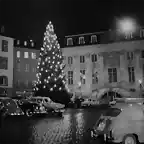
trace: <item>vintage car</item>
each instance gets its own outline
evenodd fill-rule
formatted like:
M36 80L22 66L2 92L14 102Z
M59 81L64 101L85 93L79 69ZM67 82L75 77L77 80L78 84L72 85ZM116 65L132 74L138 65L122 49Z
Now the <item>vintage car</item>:
M84 107L90 106L88 107L98 106L99 105L99 101L91 99L85 99L82 103L81 101L81 106Z
M18 100L17 103L20 108L21 108L25 115L29 117L34 115L37 114L46 114L46 110L44 106L41 105L26 99L20 99L22 100Z
M6 117L9 116L15 116L24 115L23 111L22 111L14 100L10 98L6 97L2 97L1 96L0 101L1 110L0 110L2 114L2 116Z
M117 103L116 105L110 108L105 112L107 113L102 114L91 131L91 137L94 138L94 139L99 137L100 136L104 136L104 140L116 143L120 143L121 142L124 144L136 144L139 142L144 142L144 135L143 137L144 131L144 107L142 103Z
M49 97L42 97L38 96L36 97L32 97L31 100L38 103L39 104L44 106L44 108L45 106L48 112L53 112L51 113L57 114L61 116L62 114L65 110L64 107L65 109L65 105L58 103L53 102Z

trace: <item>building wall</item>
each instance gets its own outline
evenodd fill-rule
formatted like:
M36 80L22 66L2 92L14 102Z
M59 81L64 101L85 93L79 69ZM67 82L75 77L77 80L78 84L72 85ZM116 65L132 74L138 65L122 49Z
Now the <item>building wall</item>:
M7 89L7 91L8 95L12 95L13 79L13 38L2 36L0 36L0 57L7 57L8 59L8 68L7 70L3 69L0 69L0 76L7 76L8 80L8 86L3 86L1 85L0 87L3 87ZM2 40L4 40L8 41L8 52L3 52L2 49Z
M37 63L37 59L39 56L39 50L34 49L24 48L15 47L14 50L14 59L15 57L14 62L14 93L18 92L31 91L32 91L32 85L33 81L37 80L36 79L36 71ZM28 52L29 56L28 58L24 58L24 52ZM32 59L31 54L34 53L36 54L36 59ZM17 57L17 51L20 51L20 58ZM26 70L26 66L28 63L29 67L27 71ZM26 80L28 83L28 85L26 85ZM20 66L20 67L18 66L19 64Z
M85 46L79 46L73 47L63 48L63 54L66 58L65 60L66 66L65 71L66 73L70 70L74 71L74 81L73 85L69 85L69 87L73 92L76 91L80 91L85 95L89 95L91 94L93 90L105 87L119 87L128 88L126 89L135 88L138 92L139 88L139 80L143 80L142 70L142 66L144 63L144 59L141 58L141 52L144 48L144 40L136 40L138 41L133 41L121 42L106 44L101 44ZM109 83L108 74L108 68L117 68L117 82L115 83ZM82 90L78 89L78 83L80 80L80 69L84 69L82 68L86 69L86 84L82 85L81 89ZM135 79L136 79L134 83L130 83L129 80L128 70L128 66L134 66L135 70ZM98 73L98 83L96 84L92 84L92 71L93 67ZM129 51L133 51L134 53L134 57L133 61L127 60L127 52ZM91 56L93 53L97 54L98 58L97 62L93 63L91 61ZM85 62L84 64L80 64L80 55L84 55L85 57ZM67 62L69 56L73 56L73 64L69 65Z

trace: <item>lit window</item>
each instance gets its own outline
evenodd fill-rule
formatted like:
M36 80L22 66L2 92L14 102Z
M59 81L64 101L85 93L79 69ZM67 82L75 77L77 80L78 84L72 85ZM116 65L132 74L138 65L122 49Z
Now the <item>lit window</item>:
M91 38L91 43L96 43L97 41L97 36L96 35L92 35Z
M24 46L28 45L27 44L27 41L24 41Z
M71 38L67 38L67 46L72 46L73 44L73 39Z
M20 51L17 51L17 58L20 58Z
M34 47L34 42L31 42L31 46Z
M24 58L28 58L29 56L28 57L28 52L24 52Z
M17 45L21 44L20 43L20 40L17 40Z
M84 44L85 43L84 38L85 37L79 37L79 44Z
M32 59L36 59L36 53L32 52L31 55Z

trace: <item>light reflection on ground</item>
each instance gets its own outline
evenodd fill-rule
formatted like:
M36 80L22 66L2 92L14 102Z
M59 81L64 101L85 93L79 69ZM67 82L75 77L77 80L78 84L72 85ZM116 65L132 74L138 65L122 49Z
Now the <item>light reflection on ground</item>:
M74 110L76 109L70 110L69 108L64 114L63 118L57 117L45 117L37 118L30 120L25 120L22 124L22 120L21 122L14 120L14 122L11 121L12 124L5 125L3 129L0 134L0 143L3 144L2 139L6 144L6 141L11 140L10 143L7 142L7 144L12 144L11 143L17 144L16 141L20 144L22 144L23 138L27 139L24 144L87 144L88 142L88 138L89 138L86 134L86 132L89 128L93 126L98 118L101 112L97 110ZM13 133L9 133L7 129L13 129ZM23 134L20 134L19 130L23 131ZM2 135L4 137L1 139ZM25 134L26 135L28 136L26 138ZM11 123L9 122L7 121L7 123ZM7 137L12 137L10 138ZM17 138L20 137L19 139Z

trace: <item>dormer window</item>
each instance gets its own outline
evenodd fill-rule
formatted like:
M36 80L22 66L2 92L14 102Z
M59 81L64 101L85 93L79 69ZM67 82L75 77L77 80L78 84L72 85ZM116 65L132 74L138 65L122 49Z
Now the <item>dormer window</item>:
M132 31L131 33L125 34L125 38L128 39L132 39L133 37Z
M92 35L91 38L91 43L96 43L97 41L97 36L96 35Z
M73 44L73 39L71 38L67 38L67 46L72 46Z
M27 44L27 41L24 41L24 46L28 45Z
M85 37L79 37L79 44L84 44L85 43L84 38Z
M20 40L17 40L17 45L21 44L20 43Z
M140 37L143 38L144 36L144 29L141 29L140 32Z
M31 46L34 47L34 42L31 42Z

